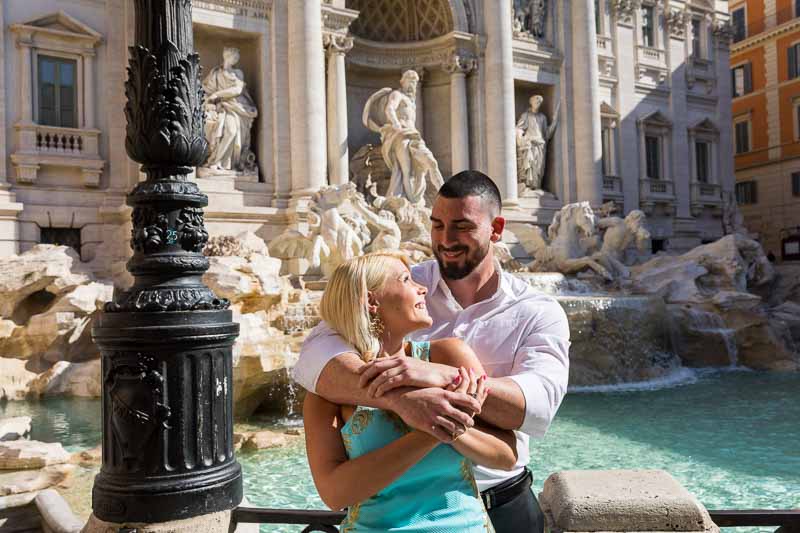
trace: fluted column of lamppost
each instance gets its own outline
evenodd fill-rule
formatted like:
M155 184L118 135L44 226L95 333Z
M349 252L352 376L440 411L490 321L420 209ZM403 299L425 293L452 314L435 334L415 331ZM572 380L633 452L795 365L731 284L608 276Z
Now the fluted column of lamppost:
M135 0L135 44L131 47L126 90L126 147L129 157L140 164L147 179L136 185L126 198L133 210L131 243L134 253L127 266L135 279L133 286L109 303L93 329L93 337L102 353L102 466L92 489L93 520L122 524L151 524L229 512L242 498L241 469L233 453L232 347L239 330L225 300L217 298L201 279L209 264L202 251L208 239L202 210L209 200L186 176L206 159L208 148L204 135L203 93L199 79L199 57L193 50L191 0Z

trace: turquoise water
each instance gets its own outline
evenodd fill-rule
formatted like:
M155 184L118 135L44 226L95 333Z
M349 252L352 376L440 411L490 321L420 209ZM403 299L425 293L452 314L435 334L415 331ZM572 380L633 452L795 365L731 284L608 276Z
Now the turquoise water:
M657 468L667 470L711 509L800 508L800 374L773 374L750 372L704 372L693 373L688 383L655 390L584 392L568 394L547 436L532 443L532 467L537 493L550 472L568 469ZM245 472L245 492L251 504L266 507L305 508L325 508L316 494L301 444L286 448L238 455ZM42 440L60 440L71 450L95 446L99 441L99 406L98 402L57 400L39 403L9 403L0 407L0 417L27 414L34 417L34 438ZM301 531L300 527L263 526L262 531Z

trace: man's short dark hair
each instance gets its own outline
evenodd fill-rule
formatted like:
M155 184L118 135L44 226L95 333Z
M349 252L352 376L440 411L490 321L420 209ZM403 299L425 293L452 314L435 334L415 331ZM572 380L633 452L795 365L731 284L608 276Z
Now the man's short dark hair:
M486 175L480 171L472 170L466 170L458 173L449 178L439 189L438 194L446 198L463 198L469 196L479 196L485 201L493 217L499 215L501 211L501 199L500 192L496 184Z

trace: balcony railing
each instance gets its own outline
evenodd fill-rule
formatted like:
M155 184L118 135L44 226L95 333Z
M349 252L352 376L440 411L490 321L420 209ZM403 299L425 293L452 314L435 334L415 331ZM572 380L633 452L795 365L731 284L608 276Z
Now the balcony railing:
M603 197L610 199L618 199L623 197L622 180L620 176L607 175L603 177Z
M653 198L674 199L674 184L672 181L659 179L641 179L641 194L643 198Z
M99 152L100 130L86 128L66 128L29 123L15 125L17 137L17 150L10 156L16 169L16 182L21 183L35 183L41 166L76 167L81 169L84 185L93 187L98 185L104 164Z
M714 209L717 214L721 214L722 205L723 205L721 185L710 183L695 182L691 184L691 206L694 216L699 215L705 207Z
M663 49L654 48L641 45L637 46L639 60L640 62L662 66L666 64L666 55Z
M598 53L605 55L612 56L614 55L613 48L613 41L611 37L601 35L597 35L597 49Z

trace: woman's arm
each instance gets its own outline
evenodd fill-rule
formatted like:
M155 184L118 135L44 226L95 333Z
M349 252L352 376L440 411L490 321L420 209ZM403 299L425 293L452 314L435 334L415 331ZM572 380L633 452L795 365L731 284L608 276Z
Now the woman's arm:
M478 422L475 427L469 429L452 444L455 449L479 465L502 470L513 470L517 460L516 439L513 431L500 429ZM468 369L460 372L461 380L456 390L460 392L475 393L482 405L488 392L485 386L485 375L483 367L474 351L461 339L450 338L431 342L430 362Z
M312 393L308 393L304 401L303 414L306 438L307 455L315 485L322 500L330 508L336 510L351 506L376 494L395 480L433 449L440 442L425 433L414 431L381 448L351 460L347 457L341 434L341 420L338 406Z
M468 429L451 444L457 451L477 464L491 468L502 470L512 470L516 464L517 460L516 438L513 431L500 429L478 422L474 427ZM472 369L465 370L462 366L459 370L462 378L457 390L473 396L482 404L488 395L485 376L477 377Z

